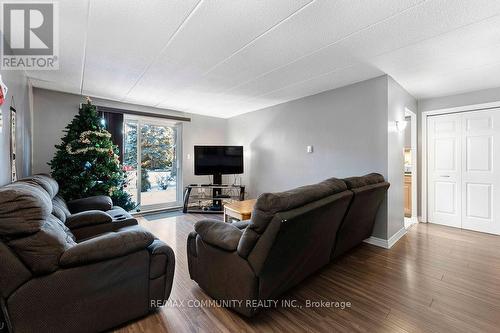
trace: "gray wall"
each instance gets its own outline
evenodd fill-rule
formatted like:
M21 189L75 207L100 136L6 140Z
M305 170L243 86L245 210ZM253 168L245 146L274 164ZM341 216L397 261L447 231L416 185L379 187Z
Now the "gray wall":
M9 109L13 95L17 112L16 141L17 147L16 158L18 177L20 178L30 174L31 152L31 122L28 91L29 93L28 81L23 71L11 70L1 72L2 79L9 89L4 103L1 108L3 123L2 133L0 133L0 186L11 182L10 150L10 114Z
M243 183L250 184L249 192L252 197L268 191L279 191L319 181L329 177L344 177L378 171L393 183L389 195L395 202L388 207L394 209L388 221L387 214L388 202L384 203L375 227L374 236L387 239L403 226L403 133L388 131L388 121L402 120L404 116L404 107L407 103L416 108L416 101L386 75L369 80L228 119L228 144L244 145L246 161ZM310 154L306 153L306 145L314 145L314 153Z
M374 236L387 240L403 227L403 159L404 133L395 130L395 121L404 119L405 108L417 110L415 99L390 77L382 76L373 79L231 118L227 120L191 114L192 122L183 124L183 162L184 184L209 182L207 177L197 177L193 175L193 146L197 144L226 144L243 145L245 150L245 172L241 181L248 186L249 197L255 197L264 192L284 190L319 181L329 177L344 177L378 171L392 184L376 222ZM61 141L62 130L77 112L77 107L81 100L81 96L38 89L34 89L34 151L33 172L46 172L50 169L46 164L54 154L53 146ZM153 112L167 112L163 110L95 99L96 104ZM311 155L306 152L308 144L315 148Z
M391 77L387 76L388 82L388 128L388 181L392 184L388 192L387 207L388 214L387 227L387 240L404 227L404 151L405 133L397 131L395 122L405 120L405 109L407 108L413 111L417 110L417 100L407 92Z
M423 99L418 100L418 109L420 112L440 109L464 106L469 105L494 102L500 101L500 87L494 88L453 95L435 98Z
M65 126L71 121L78 111L78 106L82 101L82 97L77 95L35 88L33 92L34 98L33 154L33 173L50 172L50 167L46 164L53 158L55 151L54 146L60 143ZM207 183L209 178L193 176L193 144L225 144L225 131L227 120L218 118L182 113L174 111L155 108L93 98L94 104L131 110L155 113L186 116L191 118L191 122L183 124L183 166L184 184L195 183ZM191 160L186 158L187 154L191 154Z

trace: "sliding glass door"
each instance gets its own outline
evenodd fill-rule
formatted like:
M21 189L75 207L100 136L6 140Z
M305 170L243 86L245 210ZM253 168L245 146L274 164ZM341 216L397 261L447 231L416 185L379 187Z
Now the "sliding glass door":
M127 190L138 204L139 210L150 210L177 206L181 206L181 190L178 184L182 184L180 177L181 164L180 153L181 128L179 124L171 123L160 119L135 117L126 117L124 121L124 166L128 176L128 183Z

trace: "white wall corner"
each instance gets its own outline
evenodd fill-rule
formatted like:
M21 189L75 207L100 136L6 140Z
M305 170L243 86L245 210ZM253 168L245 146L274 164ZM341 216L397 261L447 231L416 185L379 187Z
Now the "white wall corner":
M366 243L377 246L387 249L389 249L393 246L407 233L407 228L403 227L391 237L387 240L375 237L372 236L367 239L364 240Z

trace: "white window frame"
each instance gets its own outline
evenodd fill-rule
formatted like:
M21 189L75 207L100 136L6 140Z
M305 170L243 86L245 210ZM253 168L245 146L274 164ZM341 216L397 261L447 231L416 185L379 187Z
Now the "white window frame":
M124 114L124 123L132 121L137 123L137 195L137 204L141 212L178 208L182 206L183 198L182 183L183 185L182 162L182 122L161 118ZM148 205L143 207L141 203L141 173L142 171L141 166L142 148L140 144L142 140L141 127L144 123L174 127L176 130L176 158L176 193L176 202L173 202L161 204Z

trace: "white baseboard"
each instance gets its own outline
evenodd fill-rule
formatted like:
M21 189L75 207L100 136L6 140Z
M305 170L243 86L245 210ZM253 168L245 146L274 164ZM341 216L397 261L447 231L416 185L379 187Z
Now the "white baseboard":
M405 217L404 220L404 226L407 230L413 225L418 223L418 221L417 217L411 217L409 218Z
M388 249L388 241L383 239L371 236L363 241L366 242L366 243L380 247Z
M372 245L378 246L384 248L389 249L395 244L405 235L407 231L405 227L403 227L388 240L383 239L375 237L372 236L365 240L363 241L365 242Z

